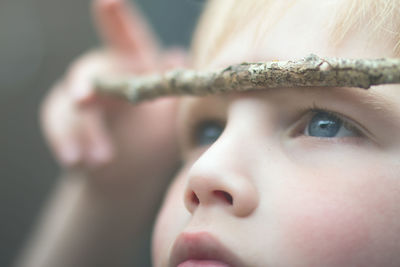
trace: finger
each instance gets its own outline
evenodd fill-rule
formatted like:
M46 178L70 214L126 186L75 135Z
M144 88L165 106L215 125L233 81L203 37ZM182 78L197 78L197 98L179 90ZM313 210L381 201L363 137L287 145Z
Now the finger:
M113 50L130 58L134 58L143 63L143 66L153 67L150 65L154 64L154 57L158 51L158 43L154 35L151 31L149 26L136 7L129 5L125 0L94 0L93 10L98 30L107 45Z
M104 72L109 69L111 69L111 61L106 59L106 54L94 51L81 58L70 67L70 70L67 75L66 84L67 89L70 93L74 101L79 105L90 103L94 99L96 95L93 88L93 81L98 74Z
M78 136L71 135L69 136L65 135L60 141L60 138L49 140L51 141L50 146L51 144L55 156L60 164L65 167L74 167L80 165L83 155L81 149L80 151Z
M87 107L85 114L85 127L84 136L82 136L82 142L84 142L85 150L85 156L84 154L85 162L91 167L97 167L108 163L112 160L114 153L111 139L108 133L104 124L104 116L103 112L100 108L94 107Z
M47 141L55 156L62 165L68 167L76 165L79 163L82 157L82 152L78 140L76 129L73 124L73 119L67 116L67 114L72 114L71 108L67 103L67 101L60 101L65 97L65 93L62 89L62 85L57 85L46 98L40 113L40 117L43 131Z

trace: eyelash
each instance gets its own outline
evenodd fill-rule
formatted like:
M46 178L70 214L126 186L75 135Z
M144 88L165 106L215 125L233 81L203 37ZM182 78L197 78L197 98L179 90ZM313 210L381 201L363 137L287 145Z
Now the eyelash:
M300 111L301 116L297 119L298 123L296 123L295 130L293 137L299 136L303 136L311 138L319 138L317 137L304 135L305 128L310 121L312 117L312 115L318 112L324 112L328 114L341 120L345 128L355 131L354 132L358 135L354 137L364 137L366 136L365 132L367 132L363 126L362 126L350 117L342 114L338 112L332 111L331 109L318 105L314 102L311 106L303 108Z

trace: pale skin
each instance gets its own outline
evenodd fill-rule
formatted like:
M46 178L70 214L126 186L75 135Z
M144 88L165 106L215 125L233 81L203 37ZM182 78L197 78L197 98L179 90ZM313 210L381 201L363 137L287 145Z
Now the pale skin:
M153 237L153 262L156 267L171 266L171 249L181 234L209 233L238 257L244 267L269 266L279 267L342 266L400 266L400 237L400 138L396 133L400 131L400 102L399 85L374 87L367 91L342 88L284 89L275 91L253 92L215 97L183 99L180 105L178 124L180 149L185 164L170 186L157 220ZM143 207L142 203L152 203L150 198L137 200L135 193L151 190L152 184L140 183L142 187L135 187L141 179L148 181L148 164L134 164L134 159L144 159L130 150L133 156L129 162L133 169L116 168L108 170L126 170L130 175L115 176L114 180L96 179L102 166L118 166L91 163L94 159L68 161L73 165L87 166L85 173L93 178L69 191L67 186L60 189L66 196L57 207L64 205L72 205L66 230L40 236L43 244L56 244L46 255L44 263L35 266L53 266L64 259L67 266L89 266L90 258L98 256L110 266L119 266L117 251L135 238L135 230L140 229L138 217L146 214L147 206ZM390 46L391 40L367 42L364 29L351 35L341 47L335 47L329 41L319 20L329 17L330 10L322 5L322 1L300 1L255 45L250 41L255 31L251 26L235 34L232 40L225 43L218 56L200 64L200 68L213 68L249 61L298 58L311 53L323 56L358 57L392 57ZM323 138L311 136L308 127L315 113L322 109L333 113L350 125L343 135ZM223 133L215 140L206 145L196 143L196 136L203 134L196 125L212 120L226 124ZM98 240L104 240L101 252L110 252L110 257L95 253L83 255L69 248L75 245L79 248L96 247ZM133 136L129 129L121 128L122 138L114 139L122 145ZM105 222L111 217L116 218L111 232ZM159 167L159 175L172 167L166 164ZM33 259L39 258L43 253L40 249L32 252ZM154 144L154 156L161 151L158 144ZM98 207L98 213L91 216L92 206ZM161 155L157 164L171 158ZM110 212L122 203L126 203L116 212ZM65 232L74 233L68 242ZM87 219L76 222L77 214ZM84 232L94 226L97 231ZM108 229L106 237L99 234ZM318 10L317 14L307 11Z
M374 87L368 91L341 88L287 89L183 100L179 125L181 145L186 165L172 184L159 214L153 239L153 259L156 266L170 266L171 250L179 236L209 233L241 259L243 266L388 266L400 266L400 233L400 136L400 97L398 85ZM335 47L329 42L321 23L315 23L322 18L329 18L330 10L320 1L299 1L295 5L255 47L251 41L255 29L246 27L223 45L218 56L200 66L204 68L218 67L245 61L298 58L310 52L326 56L351 57L395 57L388 48L393 42L389 40L367 40L365 28L349 36L341 47ZM339 136L329 137L310 136L306 129L314 113L310 109L327 110L336 114L351 125L350 130ZM193 141L196 127L205 121L222 121L226 123L223 133L212 144L202 146ZM310 9L318 10L318 14L310 13Z
M185 65L185 53L176 49L165 50L160 46L147 23L135 7L122 0L94 0L91 5L97 28L104 41L103 48L89 52L73 62L63 78L50 90L43 103L40 115L45 136L52 151L60 164L66 171L53 193L35 232L17 262L16 266L124 266L128 264L141 265L142 253L149 246L144 242L149 231L164 190L179 163L175 125L177 106L177 99L168 98L135 106L125 102L96 95L92 86L93 78L104 73L128 73L141 74L157 72Z

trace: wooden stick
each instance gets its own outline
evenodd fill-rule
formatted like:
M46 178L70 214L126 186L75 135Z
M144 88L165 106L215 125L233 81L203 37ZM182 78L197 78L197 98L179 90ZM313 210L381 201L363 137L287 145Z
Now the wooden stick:
M222 70L215 71L174 70L162 75L157 75L133 77L123 77L106 79L102 78L95 81L95 87L98 92L118 96L135 103L144 100L156 98L161 96L178 95L192 95L201 96L210 94L230 92L240 92L250 90L261 90L271 88L294 87L357 87L367 89L374 85L400 83L400 58L362 59L328 58L321 58L312 54L303 59L294 61L276 61L261 63L246 63L230 66Z

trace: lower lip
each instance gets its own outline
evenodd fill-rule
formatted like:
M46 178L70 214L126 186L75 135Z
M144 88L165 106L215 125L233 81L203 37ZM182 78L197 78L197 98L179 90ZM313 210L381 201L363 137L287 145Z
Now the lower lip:
M209 260L188 260L178 265L177 267L229 267L231 266L227 264L219 261Z

